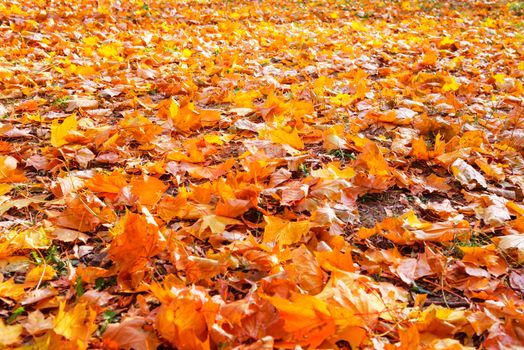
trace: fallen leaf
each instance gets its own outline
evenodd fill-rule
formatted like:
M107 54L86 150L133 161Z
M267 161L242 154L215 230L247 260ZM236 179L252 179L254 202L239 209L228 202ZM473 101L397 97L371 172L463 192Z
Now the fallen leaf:
M144 326L147 322L142 318L135 317L137 318L127 318L117 324L109 324L103 335L103 344L109 349L118 349L151 350L156 349L159 342L154 333L144 330Z
M283 129L269 130L269 134L272 141L279 144L285 144L297 149L300 150L304 149L304 144L298 133L296 129L292 129L282 128Z
M160 233L156 222L151 218L147 216L133 213L127 213L115 227L112 232L114 237L109 250L109 257L119 265L119 272L118 277L120 282L126 285L136 286L143 279L145 271L149 258L159 253L162 249L164 240Z
M524 235L520 234L512 234L514 235L509 235L498 238L498 245L497 243L498 248L505 252L510 253L515 250L517 254L517 263L521 263L524 262Z
M60 147L64 145L69 143L67 137L72 131L76 131L78 124L74 114L67 117L60 125L57 120L54 120L51 126L51 145L54 147Z
M20 341L20 337L23 331L23 327L19 324L13 325L5 325L3 321L4 320L0 320L0 345L5 346L12 345Z
M283 245L289 245L297 242L310 231L310 224L308 220L294 222L272 216L263 216L266 223L263 236L263 242L270 243L277 243Z
M36 310L29 313L26 320L22 324L23 328L31 335L37 335L45 331L49 330L53 328L53 321L50 317L46 318L44 314L40 310Z
M23 171L17 168L18 161L14 157L8 156L0 156L0 183L10 183L23 182L27 180L25 176Z
M486 181L484 177L476 170L472 166L468 164L463 160L459 158L453 162L451 168L452 172L455 177L461 184L465 186L469 189L473 189L478 186L485 188L488 186Z
M86 343L93 332L97 329L97 325L95 324L96 312L84 303L77 303L72 309L66 310L66 302L60 303L58 312L53 322L53 328L54 332L62 336L73 343L79 349L87 349L87 344Z

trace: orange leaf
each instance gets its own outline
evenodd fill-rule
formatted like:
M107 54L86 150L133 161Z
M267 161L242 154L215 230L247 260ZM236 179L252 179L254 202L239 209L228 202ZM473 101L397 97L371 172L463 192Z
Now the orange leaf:
M362 153L360 154L355 163L355 167L361 166L368 170L369 174L373 175L382 176L386 176L390 175L390 168L383 155L376 143L372 142L364 145Z
M24 289L24 285L20 284L15 284L13 278L12 278L10 279L9 279L4 282L0 282L0 297L5 298L9 298L15 300L15 301L20 299L24 294L25 293Z
M325 273L322 271L316 258L306 246L302 245L297 249L293 250L291 253L292 264L285 268L286 270L293 279L297 282L300 287L312 295L319 293L323 288Z
M125 177L122 173L115 170L110 174L98 173L90 179L87 180L85 184L91 191L112 194L118 194L123 187L127 185L127 181Z
M17 165L18 161L14 157L8 156L0 156L0 183L10 183L23 182L27 180L25 176L23 171L17 169Z
M131 286L135 286L142 281L146 266L149 262L149 258L159 253L162 249L164 240L159 231L157 226L152 217L133 213L127 213L113 229L114 238L109 249L109 257L119 265L119 271L118 278L120 283L126 284L129 282Z
M428 150L425 142L423 138L417 138L412 141L412 155L418 159L421 160L428 160L429 158Z
M325 340L334 335L336 331L336 324L331 314L327 303L313 296L292 293L290 300L278 297L272 297L263 295L262 297L270 301L279 312L280 319L283 320L283 330L287 333L284 340L292 344L297 344L314 348L318 346Z
M177 348L182 349L209 350L211 349L210 337L211 325L215 323L215 320L219 307L207 293L203 288L194 286L189 288L184 286L170 285L166 283L165 289L155 284L152 285L152 291L162 303L159 309L156 318L156 328L159 334Z
M150 207L154 206L160 199L162 195L165 191L167 187L162 181L154 177L144 175L143 177L137 178L132 179L130 184L131 186L131 193L138 197L138 202L143 205Z
M94 266L89 266L85 267L83 266L79 266L76 271L77 276L81 278L83 282L88 283L95 283L98 278L110 277L115 274L112 271L102 268Z

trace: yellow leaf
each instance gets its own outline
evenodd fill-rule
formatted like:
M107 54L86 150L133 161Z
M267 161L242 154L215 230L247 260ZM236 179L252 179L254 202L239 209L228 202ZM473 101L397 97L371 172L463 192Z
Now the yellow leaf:
M119 61L123 61L123 59L119 54L119 49L116 45L112 44L106 44L101 46L97 49L97 51L100 56L111 59L115 59Z
M27 119L32 121L39 122L43 122L44 118L39 114L30 114L26 115Z
M206 143L211 144L223 145L224 143L224 141L222 141L221 137L217 135L211 135L209 134L204 136L204 141L205 139Z
M448 47L454 44L455 42L456 41L452 38L449 37L445 37L437 44L438 48L443 48Z
M41 266L37 266L27 273L25 282L32 282L47 281L53 279L55 276L55 272L53 268L51 266L47 265L39 265Z
M169 116L173 119L174 119L178 116L179 110L179 106L177 102L175 100L171 99L169 106Z
M225 231L227 226L237 225L243 223L241 221L226 217L215 215L207 215L202 217L202 223L200 227L199 233L202 233L205 229L209 228L213 234L221 234Z
M82 41L88 46L95 46L98 42L99 41L98 37L94 36L89 36L91 37L84 37Z
M451 76L452 77L447 78L445 83L442 87L442 90L446 92L450 91L454 91L458 90L459 86L460 86L457 82L455 78Z
M109 15L110 13L109 9L107 7L103 6L99 6L97 9L98 12L103 15Z
M296 129L287 130L285 129L279 129L275 130L271 130L269 133L272 141L276 143L289 145L299 150L304 149L304 145Z
M54 320L54 332L77 344L75 348L83 350L87 348L87 342L93 332L97 329L97 325L95 324L96 312L85 302L80 302L76 304L72 310L65 311L66 303L62 302L59 307L59 311Z
M0 343L1 347L11 345L19 341L19 338L23 330L23 326L19 324L10 326L11 325L6 326L2 320L0 318Z
M351 28L357 31L361 31L366 32L369 30L360 22L356 21L352 21L351 24Z
M355 175L355 171L352 167L347 167L340 170L340 162L331 162L323 167L322 169L314 170L311 171L311 176L330 180L343 179L352 179Z
M333 97L331 97L331 102L337 106L341 106L346 107L350 105L354 100L354 99L351 95L343 93L340 93Z
M505 78L508 77L504 74L502 74L498 73L500 74L496 74L493 76L493 80L494 79L496 83L503 83Z
M192 51L188 49L184 49L182 52L182 55L186 58L187 58L191 57L193 53Z
M275 242L284 245L292 244L298 242L303 236L309 232L310 224L308 220L302 221L292 222L284 219L272 216L265 216L266 225L264 231L263 242Z
M4 184L0 183L0 196L4 195L11 191L11 190L13 187L13 186L8 184Z
M74 114L65 119L62 124L58 124L58 121L53 121L51 128L51 145L54 147L59 147L70 142L66 140L66 138L70 132L76 130L78 124Z
M16 301L19 299L23 296L25 292L24 290L24 286L20 284L15 284L13 278L10 279L4 282L0 282L0 297L4 298L8 298L12 299Z

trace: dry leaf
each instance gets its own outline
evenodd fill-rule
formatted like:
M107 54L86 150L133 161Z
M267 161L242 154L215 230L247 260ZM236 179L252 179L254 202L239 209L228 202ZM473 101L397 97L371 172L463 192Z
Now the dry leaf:
M22 333L23 329L22 325L16 324L18 325L5 325L3 321L4 320L0 320L0 344L2 347L12 345L20 341L20 336Z
M118 349L151 350L156 349L158 345L158 341L155 335L152 333L143 329L143 328L146 323L143 318L127 318L117 324L109 324L103 335L103 341L105 346L109 349Z
M54 147L60 147L64 145L69 143L67 137L72 131L76 131L78 124L74 114L67 117L60 125L57 120L54 120L51 126L51 145Z
M462 159L458 158L454 162L451 167L452 172L455 177L461 184L465 186L469 189L473 189L478 186L485 188L488 186L486 181L484 177L476 170L472 166L468 164Z
M264 216L264 218L266 225L264 229L263 242L277 243L283 245L289 245L297 242L310 231L310 224L308 220L294 222L272 216Z
M517 254L517 263L521 264L520 263L524 262L524 235L520 234L512 234L514 235L509 235L498 238L498 248L510 254L515 250Z

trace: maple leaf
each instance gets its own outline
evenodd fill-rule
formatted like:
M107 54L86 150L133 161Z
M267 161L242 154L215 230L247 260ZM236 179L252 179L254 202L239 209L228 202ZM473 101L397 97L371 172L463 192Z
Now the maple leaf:
M33 335L49 330L53 328L53 321L50 317L46 318L44 314L40 310L36 310L28 314L27 320L23 324L24 329L30 334Z
M87 349L87 342L92 333L96 330L97 326L95 323L96 313L87 303L79 302L70 310L66 310L66 302L60 303L58 312L53 323L53 331L67 339L79 349Z
M34 282L37 283L44 282L53 279L55 276L55 271L51 266L47 265L40 265L32 269L27 273L25 282L28 283Z
M194 287L169 286L169 281L164 288L156 284L152 285L152 291L159 298L162 303L156 318L156 327L161 336L178 348L183 349L211 349L210 330L209 325L213 324L220 306L215 303L203 289L198 287Z
M67 205L67 209L62 212L49 211L50 220L57 225L84 232L92 231L102 223L111 222L115 219L115 214L112 210L93 195L90 195L85 198L78 197L72 198L68 197L66 201Z
M0 320L0 343L3 347L15 344L15 343L19 342L23 329L22 325L19 324L15 325L5 325L3 321L4 320Z
M112 231L114 237L109 250L109 257L119 265L119 272L118 277L121 284L135 286L142 281L149 258L159 253L162 249L164 244L164 240L154 219L149 215L131 213L127 213L117 224Z
M131 180L130 184L131 188L131 193L137 196L139 203L146 206L150 207L155 205L160 199L167 187L162 181L154 177L148 176L144 176L140 178L135 178Z
M89 189L95 192L100 192L106 194L119 194L123 187L127 185L127 181L124 175L117 171L113 171L111 174L98 173L94 176L86 181L85 184Z
M478 186L485 188L488 186L486 181L484 177L476 170L470 165L460 158L458 158L453 163L451 169L455 178L468 188L472 189Z
M159 342L154 334L143 329L146 324L146 322L144 318L134 317L136 318L127 318L117 324L109 324L103 335L103 344L109 349L124 349L147 350L152 350L157 348Z
M78 124L76 120L76 116L73 114L63 120L63 121L60 125L57 120L53 121L51 128L51 145L54 147L59 147L69 143L67 136L73 131L77 129Z
M326 302L315 297L293 293L289 300L279 297L274 297L262 295L262 297L267 299L279 312L280 318L283 322L283 329L286 333L283 340L289 344L299 344L303 346L310 346L314 348L318 346L325 340L334 335L336 331L336 325Z
M24 285L20 284L15 284L14 279L12 278L0 283L0 297L6 298L10 298L14 300L18 300L25 294Z
M498 238L498 248L504 251L511 252L511 250L515 250L517 253L517 262L521 264L524 260L524 235L520 234L515 234L511 235L505 236Z
M289 265L286 269L292 279L293 278L299 286L312 295L319 293L322 289L324 280L324 274L319 265L314 255L303 245L291 252L292 265Z
M292 244L297 242L309 232L311 226L308 220L292 222L284 219L272 216L264 216L264 218L266 225L264 229L263 242L272 242L284 245Z
M364 147L362 152L357 159L355 163L355 167L361 166L368 170L369 174L374 175L381 177L386 177L390 175L390 168L378 146L374 143L367 143Z
M136 111L133 113L129 113L119 124L121 128L123 134L132 138L140 143L145 144L150 143L158 134L162 132L162 128L154 123L150 120Z
M301 139L296 129L281 128L283 129L270 130L269 135L272 141L276 143L288 145L299 150L304 149L304 144Z

